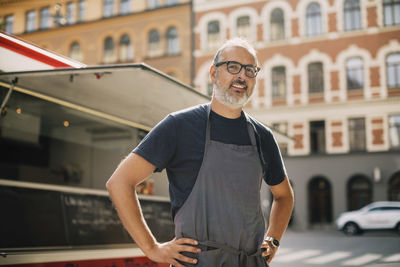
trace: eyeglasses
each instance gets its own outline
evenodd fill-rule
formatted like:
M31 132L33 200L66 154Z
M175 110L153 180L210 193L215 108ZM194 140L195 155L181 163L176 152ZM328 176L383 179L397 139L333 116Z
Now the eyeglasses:
M224 64L227 64L227 71L232 74L238 74L242 69L243 67L245 70L245 75L250 78L255 78L257 75L260 69L261 68L250 64L248 65L244 65L238 62L234 61L223 61L225 62L220 62L215 64L216 67L218 67Z

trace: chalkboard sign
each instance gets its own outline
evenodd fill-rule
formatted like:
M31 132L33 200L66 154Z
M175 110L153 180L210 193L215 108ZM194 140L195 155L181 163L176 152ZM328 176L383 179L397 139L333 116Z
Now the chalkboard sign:
M131 238L124 228L108 196L102 195L85 194L48 190L0 185L0 205L2 212L0 223L0 248L14 248L64 246L102 245L132 243ZM174 227L170 213L170 203L165 201L145 200L140 200L145 219L158 241L162 242L170 240L174 237Z

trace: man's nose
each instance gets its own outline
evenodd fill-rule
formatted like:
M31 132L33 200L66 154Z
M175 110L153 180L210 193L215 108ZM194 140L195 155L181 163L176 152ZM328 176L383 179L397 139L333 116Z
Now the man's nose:
M246 77L245 70L246 72L245 68L243 68L238 72L240 73L237 73L238 78L242 79L242 80L246 79L247 75Z

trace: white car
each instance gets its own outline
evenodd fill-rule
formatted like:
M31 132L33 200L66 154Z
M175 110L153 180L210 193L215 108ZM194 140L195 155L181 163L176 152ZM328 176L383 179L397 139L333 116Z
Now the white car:
M345 212L340 215L336 221L337 228L342 231L347 235L355 235L360 234L364 231L371 230L394 230L400 235L400 202L388 201L381 201L372 203L358 210L353 211Z

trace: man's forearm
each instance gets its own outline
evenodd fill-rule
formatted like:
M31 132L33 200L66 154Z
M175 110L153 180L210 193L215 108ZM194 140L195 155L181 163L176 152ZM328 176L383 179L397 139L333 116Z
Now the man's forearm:
M292 212L294 203L293 199L293 194L289 194L288 196L281 197L274 199L270 213L269 226L267 231L267 235L276 238L280 241L288 225Z
M125 228L137 244L145 253L154 246L157 242L147 225L145 221L142 213L140 207L138 198L135 190L135 186L131 185L126 185L119 183L113 183L111 180L107 185L108 191L120 218Z

